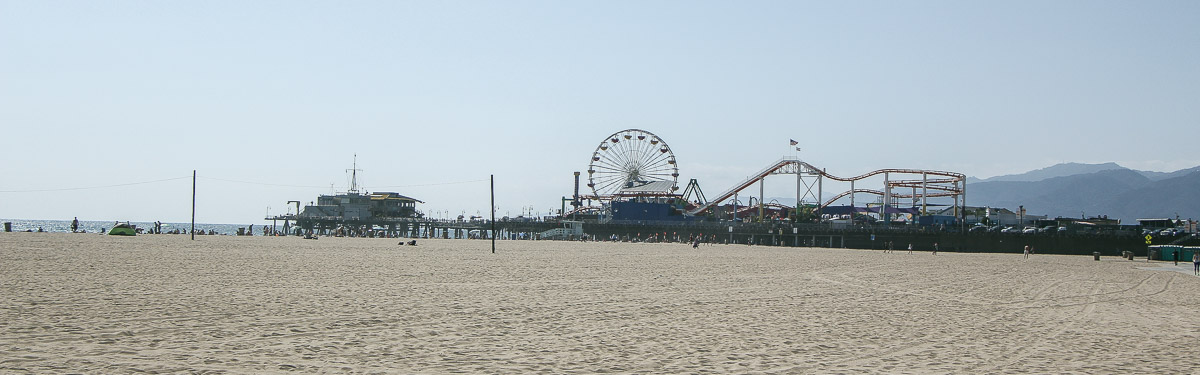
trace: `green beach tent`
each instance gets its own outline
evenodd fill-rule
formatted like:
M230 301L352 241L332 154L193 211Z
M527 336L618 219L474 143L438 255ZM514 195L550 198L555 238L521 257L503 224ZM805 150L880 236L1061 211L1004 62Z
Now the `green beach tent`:
M109 231L108 235L134 236L136 235L136 227L127 223L120 223L115 226Z

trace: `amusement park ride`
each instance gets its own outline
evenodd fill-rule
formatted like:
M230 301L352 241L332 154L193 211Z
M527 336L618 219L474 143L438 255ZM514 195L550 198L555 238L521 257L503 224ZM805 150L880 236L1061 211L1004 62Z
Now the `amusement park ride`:
M674 205L687 216L723 216L713 211L724 202L733 202L733 212L738 212L736 195L758 183L759 187L757 200L758 218L762 218L767 204L763 201L765 178L776 175L796 175L796 209L809 208L820 218L822 214L837 215L852 215L860 213L874 213L887 222L896 213L924 215L930 205L946 205L928 202L930 198L953 198L954 217L961 216L966 203L965 174L953 172L913 169L882 169L851 177L840 177L793 157L780 159L710 200L706 200L696 181L692 179L683 194L677 194L679 173L675 154L662 138L645 130L627 129L616 132L602 140L592 154L587 171L587 185L591 194L581 195L579 191L579 172L576 176L575 193L570 203L576 208L565 215L592 214L601 217L611 214L613 202L632 201ZM856 194L868 194L878 196L874 207L856 207ZM826 181L850 185L847 189L825 199ZM848 205L832 206L847 198ZM866 188L868 182L880 189ZM600 205L583 205L584 200Z
M588 170L588 186L593 194L587 199L606 200L623 196L637 190L645 194L670 194L677 190L678 171L674 153L664 140L649 132L637 129L628 129L613 134L601 142L593 153Z

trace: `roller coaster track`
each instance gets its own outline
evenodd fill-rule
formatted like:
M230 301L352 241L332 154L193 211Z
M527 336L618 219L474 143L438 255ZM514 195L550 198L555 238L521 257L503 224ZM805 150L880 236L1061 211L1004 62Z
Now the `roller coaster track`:
M826 173L824 170L795 158L783 158L722 193L712 200L690 211L692 215L700 214L728 199L734 195L771 175L784 174L803 174L843 182L854 182L883 174L912 175L922 177L918 179L888 179L885 184L888 189L901 188L922 189L922 193L912 194L894 193L888 194L883 191L868 189L853 189L843 192L820 204L818 208L824 208L841 198L852 194L863 193L900 198L935 197L950 197L964 194L963 188L958 184L965 181L966 176L960 173L932 170L906 169L882 169L851 177L841 177ZM935 190L931 194L928 190Z

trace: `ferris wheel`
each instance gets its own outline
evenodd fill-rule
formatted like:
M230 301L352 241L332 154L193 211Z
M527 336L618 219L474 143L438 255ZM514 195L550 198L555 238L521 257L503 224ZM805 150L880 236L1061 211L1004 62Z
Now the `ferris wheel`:
M588 170L588 184L597 199L610 199L623 188L655 182L669 182L660 185L667 186L664 193L672 193L677 190L678 171L674 154L666 142L652 133L637 129L628 129L614 133L602 141L593 153Z

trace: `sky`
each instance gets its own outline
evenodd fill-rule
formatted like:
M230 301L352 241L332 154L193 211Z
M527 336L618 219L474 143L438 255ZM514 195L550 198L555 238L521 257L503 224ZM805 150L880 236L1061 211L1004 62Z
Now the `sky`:
M555 211L572 191L573 171L586 171L593 151L609 135L624 129L646 129L669 143L678 161L681 187L694 178L709 196L724 190L784 156L797 156L836 175L851 176L882 168L937 169L983 177L1019 173L1063 162L1115 162L1134 169L1171 171L1200 165L1200 1L846 1L428 1L202 1L0 1L0 218L187 222L192 212L192 173L196 170L196 221L207 223L260 223L265 216L289 212L287 201L315 202L317 195L347 190L346 170L357 160L361 186L368 191L394 191L424 201L417 207L432 217L487 214L490 176L494 176L498 217ZM771 184L767 195L794 196L794 181Z

